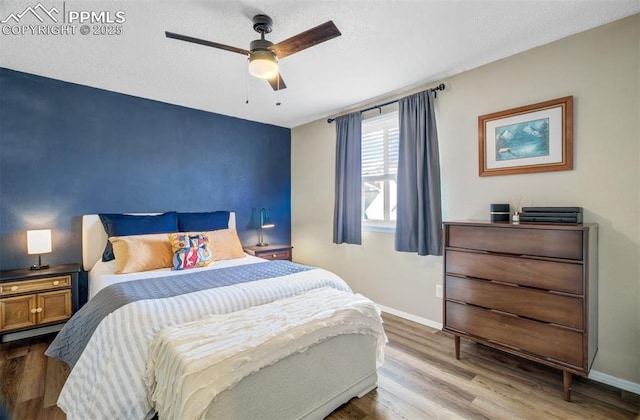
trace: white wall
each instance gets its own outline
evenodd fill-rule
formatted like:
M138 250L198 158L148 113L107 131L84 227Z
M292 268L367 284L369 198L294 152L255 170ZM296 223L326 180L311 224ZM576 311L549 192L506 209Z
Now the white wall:
M583 206L585 221L599 223L599 350L594 367L599 372L639 384L640 380L640 173L640 14L457 75L443 81L448 88L437 96L437 114L443 189L444 220L488 219L489 204L525 198L524 205ZM326 267L341 275L354 289L382 305L437 322L442 321L442 301L435 298L435 284L442 284L442 258L394 252L391 234L364 232L362 246L332 244L334 195L335 127L324 119L292 129L292 229L295 261ZM574 170L569 171L487 177L478 177L477 116L484 114L561 97L574 95Z

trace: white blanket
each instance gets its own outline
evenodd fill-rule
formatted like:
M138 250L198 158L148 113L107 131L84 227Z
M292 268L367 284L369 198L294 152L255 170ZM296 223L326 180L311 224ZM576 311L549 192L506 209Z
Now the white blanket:
M200 320L166 328L159 332L150 346L146 377L151 402L158 412L161 419L194 419L203 418L209 405L218 394L234 386L245 377L294 353L304 351L314 344L341 334L370 334L377 338L377 366L383 363L383 351L386 340L379 311L372 301L362 296L325 287L266 304L223 315L211 315Z

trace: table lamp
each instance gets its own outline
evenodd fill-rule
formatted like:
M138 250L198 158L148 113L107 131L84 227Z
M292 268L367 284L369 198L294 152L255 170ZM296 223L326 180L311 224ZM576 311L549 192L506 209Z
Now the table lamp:
M49 264L43 265L41 261L41 254L52 252L51 235L51 229L42 229L38 230L27 230L27 241L28 253L29 255L38 254L38 263L31 266L30 270L40 270L49 268Z
M259 231L259 241L257 246L267 246L268 244L264 242L263 229L268 228L272 228L276 225L271 222L267 211L264 207L260 210Z

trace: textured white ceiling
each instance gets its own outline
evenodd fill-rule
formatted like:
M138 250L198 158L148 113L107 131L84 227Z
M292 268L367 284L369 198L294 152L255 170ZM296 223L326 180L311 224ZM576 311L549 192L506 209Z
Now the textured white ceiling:
M42 1L44 6L67 11L125 11L122 35L0 35L0 66L57 79L232 116L287 127L292 127L427 83L437 83L443 78L588 29L640 12L640 0L420 1L131 1ZM277 93L264 81L247 76L246 58L238 54L165 38L165 30L247 49L251 40L259 38L252 28L251 17L259 13L269 14L274 20L274 31L266 37L276 43L331 19L342 32L341 36L283 59L280 68L288 88ZM0 20L38 2L1 0ZM32 16L25 16L20 23L39 24Z

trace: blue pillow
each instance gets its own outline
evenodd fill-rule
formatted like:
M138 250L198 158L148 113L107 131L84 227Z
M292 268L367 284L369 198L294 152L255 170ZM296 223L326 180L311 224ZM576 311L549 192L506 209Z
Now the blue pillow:
M228 228L230 213L229 211L217 211L213 212L187 213L178 213L178 226L179 232L197 232L210 231Z
M115 214L98 214L108 237L121 236L137 235L159 233L172 233L178 231L178 221L176 212L169 212L158 215L137 215ZM111 242L107 241L102 260L106 262L115 259Z

